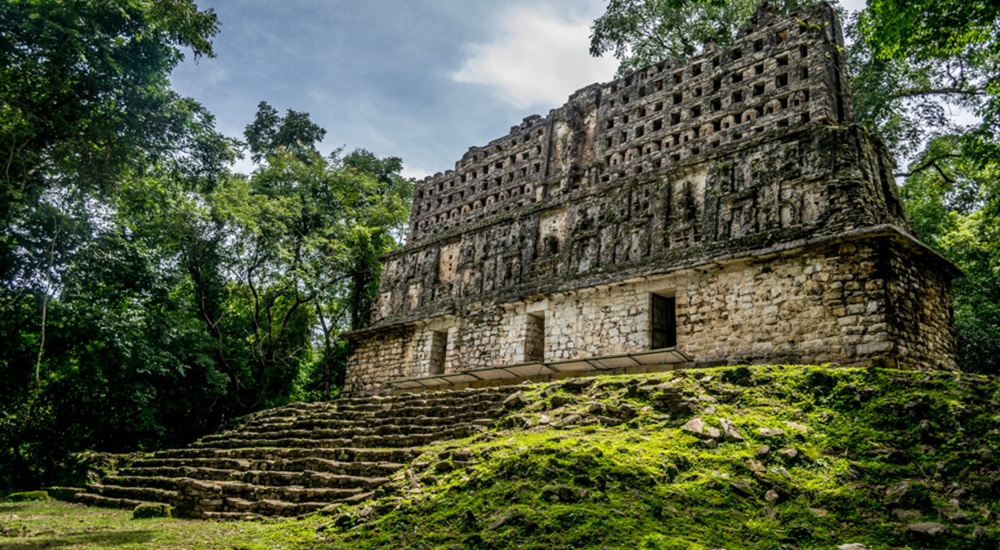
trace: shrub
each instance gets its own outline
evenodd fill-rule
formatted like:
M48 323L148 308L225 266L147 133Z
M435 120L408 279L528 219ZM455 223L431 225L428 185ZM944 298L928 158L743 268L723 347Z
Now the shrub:
M133 511L133 519L164 518L171 517L171 505L155 503L144 503L135 507Z
M10 493L7 498L11 501L15 502L43 500L47 499L49 495L46 491L31 491L27 492Z

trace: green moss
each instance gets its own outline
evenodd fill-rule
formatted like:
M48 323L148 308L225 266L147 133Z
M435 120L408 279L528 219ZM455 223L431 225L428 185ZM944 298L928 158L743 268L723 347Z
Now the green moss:
M1000 387L994 378L867 369L761 366L720 368L633 377L602 378L581 391L567 383L539 384L525 387L526 405L510 412L494 431L429 449L417 462L426 465L398 478L389 495L351 513L351 526L332 528L326 539L335 548L415 547L552 548L587 547L692 548L829 548L852 541L875 547L979 548L984 537L997 537L1000 507L991 492L1000 487L997 462L983 459L1000 451L1000 417L995 413ZM703 439L680 429L694 415L716 429L725 418L741 433L744 441ZM949 525L948 535L926 542L906 536L905 526L916 521L939 521ZM910 483L902 498L887 502L886 491L905 480ZM782 435L762 436L760 428L780 428ZM957 488L961 496L957 509L950 503ZM461 449L468 456L460 462L452 452ZM581 417L571 424L562 424L571 414ZM669 404L680 398L690 407ZM765 444L771 451L757 455Z
M21 492L9 494L6 498L13 502L35 501L48 499L50 497L46 491L30 491L28 492Z
M171 517L171 506L166 504L154 503L144 503L138 505L133 509L132 516L133 519L167 518Z

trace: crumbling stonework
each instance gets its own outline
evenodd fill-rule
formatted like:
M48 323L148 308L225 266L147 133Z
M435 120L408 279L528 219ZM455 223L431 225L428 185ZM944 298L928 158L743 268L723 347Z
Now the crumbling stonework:
M632 352L652 348L651 295L666 297L675 303L676 347L697 362L784 361L895 365L906 368L955 368L950 283L957 270L914 239L892 178L893 162L884 146L855 125L843 68L841 29L829 5L783 20L760 10L729 49L711 49L686 62L664 61L609 83L585 87L546 117L531 116L505 137L468 151L454 169L417 183L407 245L387 256L371 328L352 334L355 350L348 369L347 391L364 393L383 389L388 381L481 367Z

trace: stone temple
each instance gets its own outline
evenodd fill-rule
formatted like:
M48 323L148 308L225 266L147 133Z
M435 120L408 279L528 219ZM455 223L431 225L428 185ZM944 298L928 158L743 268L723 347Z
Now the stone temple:
M386 255L378 300L369 328L349 334L354 350L347 369L346 392L366 394L401 388L466 385L507 378L549 376L575 371L752 363L832 363L916 369L956 369L951 286L958 269L915 239L892 175L894 162L883 144L854 123L840 24L828 4L783 19L761 8L729 48L710 48L690 60L660 62L608 83L584 87L546 117L530 116L503 137L467 151L453 169L417 183L406 246Z

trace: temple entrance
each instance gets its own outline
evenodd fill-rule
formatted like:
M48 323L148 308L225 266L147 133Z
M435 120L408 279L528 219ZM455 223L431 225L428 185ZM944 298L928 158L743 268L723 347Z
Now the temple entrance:
M528 313L526 319L526 332L524 348L525 352L524 362L544 361L544 338L545 334L544 321L544 312Z
M650 349L658 349L675 347L677 343L676 318L676 297L651 294L650 319Z

